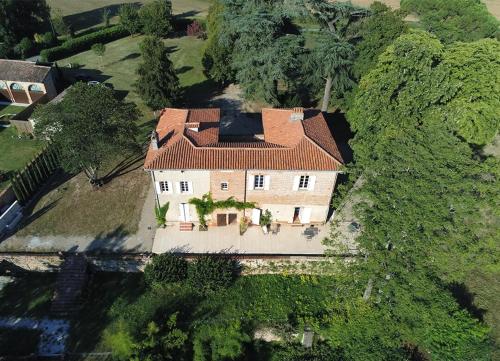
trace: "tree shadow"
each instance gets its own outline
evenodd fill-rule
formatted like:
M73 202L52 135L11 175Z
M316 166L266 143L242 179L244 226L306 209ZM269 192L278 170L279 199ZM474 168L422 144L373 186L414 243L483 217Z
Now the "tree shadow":
M119 10L123 3L119 4L114 4L78 13L65 16L64 19L67 23L71 25L74 31L77 31L86 29L103 23L102 18L103 11L109 11L109 16L112 17L118 15ZM140 7L142 3L134 2L133 5Z
M181 74L193 69L193 67L191 66L183 66L175 70L176 75L177 74Z
M485 313L488 311L478 307L474 304L474 300L475 294L470 292L466 285L462 283L454 282L447 286L448 288L459 305L464 309L468 311L471 315L479 320L483 321Z
M23 212L25 217L15 229L9 234L5 238L17 232L26 227L56 206L59 200L60 199L55 200L36 211L35 208L39 201L45 197L46 195L62 185L72 179L77 174L70 174L60 170L55 172L32 198L24 207Z
M142 55L139 53L134 53L136 52L132 53L131 53L125 56L118 60L119 62L138 58Z
M184 102L180 105L188 108L193 107L205 107L210 106L210 100L214 97L221 94L221 90L219 85L211 79L207 79L203 81L186 87L185 86L182 90Z
M138 246L131 248L126 248L125 246L126 242L130 235L130 233L125 229L125 225L121 224L113 230L106 233L105 232L101 232L95 236L95 237L85 249L85 252L95 254L107 253L120 252L127 251L132 253L138 251Z
M142 167L144 163L144 160L147 148L143 146L140 154L134 153L126 157L113 167L102 179L103 183L105 184L116 178L129 173Z

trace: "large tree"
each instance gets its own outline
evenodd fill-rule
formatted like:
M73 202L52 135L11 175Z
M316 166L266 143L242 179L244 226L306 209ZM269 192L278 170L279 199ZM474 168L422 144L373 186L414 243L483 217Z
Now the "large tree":
M354 46L347 42L342 42L331 36L325 36L324 39L321 39L313 50L313 60L314 72L325 79L325 84L321 109L325 113L328 109L328 105L330 101L332 87L337 96L342 96L344 92L351 88L354 83L352 79L351 68L353 64L355 56Z
M117 100L114 96L113 91L102 85L93 86L80 82L72 86L60 102L41 105L36 108L33 117L36 121L35 132L41 138L48 139L56 145L60 151L62 167L69 172L83 171L93 185L101 183L101 171L106 162L115 159L123 152L135 149L136 145L135 137L137 128L134 122L138 119L139 114L135 105Z
M494 210L498 197L496 186L499 166L497 159L475 157L475 150L457 134L456 118L447 108L458 97L471 108L480 101L475 97L461 97L461 84L455 78L463 75L463 68L450 66L448 58L453 58L453 50L446 48L433 35L418 31L400 37L380 56L377 66L362 79L352 108L348 113L348 120L356 133L352 143L356 162L353 174L362 175L363 181L359 195L364 202L359 205L358 212L362 231L357 240L365 257L358 262L349 264L346 275L358 286L358 295L364 294L362 285L366 285L366 296L362 303L353 302L353 314L361 314L343 323L341 314L337 323L332 323L333 340L356 336L358 340L380 335L373 328L370 332L360 331L369 317L384 323L387 333L378 345L394 342L416 346L420 353L429 353L439 360L472 359L489 359L488 329L457 303L450 291L454 284L462 282L467 272L481 264L493 264L497 261L498 247L493 240L493 232L483 220L483 215ZM478 73L470 66L471 77L486 72L495 73L496 65L485 61L485 68ZM366 352L366 359L377 350L372 343L353 352ZM463 48L480 46L481 42L474 44L460 44ZM479 97L492 108L496 102Z
M140 46L142 54L143 62L139 64L137 71L138 79L135 86L139 94L149 107L156 109L172 106L180 99L180 93L179 82L173 65L169 58L169 54L168 50L160 39L156 37L146 37Z
M356 45L356 52L357 54L353 68L355 76L359 79L377 64L378 56L396 39L402 34L407 32L409 27L404 20L405 13L399 10L393 10L386 5L376 1L369 7L372 13L361 25L360 29L361 39Z
M450 43L456 41L474 41L483 38L499 36L499 22L488 10L485 4L479 0L401 0L401 8L406 11L416 14L424 28L438 36L443 43Z
M18 1L14 0L2 0L0 3L0 45L1 57L5 57L12 54L14 46L26 37L32 39L35 33L42 33L41 29L44 29L50 16L50 10L45 0Z
M154 0L153 2L145 4L139 11L139 16L141 21L143 32L146 34L161 37L166 37L172 30L172 5L170 0Z

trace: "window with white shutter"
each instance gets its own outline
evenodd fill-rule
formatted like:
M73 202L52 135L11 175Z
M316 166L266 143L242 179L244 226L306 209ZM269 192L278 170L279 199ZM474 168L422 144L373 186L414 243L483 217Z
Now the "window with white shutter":
M254 178L254 189L259 190L263 190L264 188L264 175L255 175Z
M180 193L189 193L190 191L189 186L189 182L185 181L180 181Z

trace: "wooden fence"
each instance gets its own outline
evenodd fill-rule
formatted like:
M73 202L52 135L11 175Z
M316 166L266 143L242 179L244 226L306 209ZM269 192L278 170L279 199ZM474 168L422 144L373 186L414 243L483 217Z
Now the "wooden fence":
M47 180L60 166L60 157L59 152L55 146L50 144L40 152L33 160L29 162L25 168L15 173L11 180L12 188L20 204L25 205Z

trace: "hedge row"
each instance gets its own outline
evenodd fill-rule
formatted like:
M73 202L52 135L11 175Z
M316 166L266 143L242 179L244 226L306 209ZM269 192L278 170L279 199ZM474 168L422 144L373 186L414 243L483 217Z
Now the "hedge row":
M42 61L52 61L67 57L80 52L90 49L93 44L100 43L105 43L116 40L129 35L129 33L125 28L120 25L110 27L88 34L66 40L63 44L55 47L42 50L40 54Z

